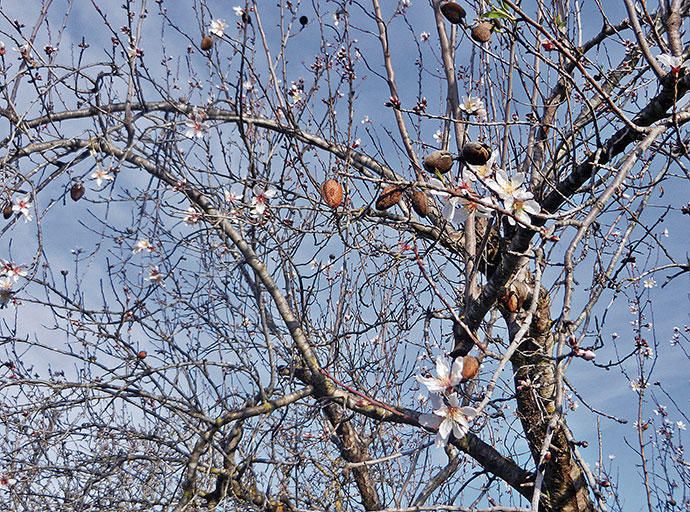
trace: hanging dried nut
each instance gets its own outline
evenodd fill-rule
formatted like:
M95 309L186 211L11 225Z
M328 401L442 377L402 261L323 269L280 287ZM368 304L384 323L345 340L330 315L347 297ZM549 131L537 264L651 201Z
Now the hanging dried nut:
M13 212L12 205L10 202L6 202L4 206L2 211L4 219L8 219L12 216Z
M475 142L469 142L463 146L461 156L465 163L472 165L485 165L491 156L491 151L489 147L483 144Z
M425 157L423 163L424 169L433 174L437 171L442 174L448 173L453 165L453 157L451 153L447 151L437 150Z
M146 358L148 354L147 353L146 351L142 350L143 351L139 351L137 354L138 359L142 360Z
M506 290L503 296L503 303L505 307L509 312L516 313L519 309L520 305L519 302L519 298L516 292L512 290Z
M209 35L204 35L201 41L201 42L200 46L203 51L209 51L212 47L214 42L212 37Z
M477 358L473 356L466 355L463 359L463 364L462 375L463 379L469 380L477 376L479 369L479 362Z
M307 16L303 15L299 17L299 22L302 27L305 27L309 22L309 20Z
M73 201L78 201L84 196L85 192L85 186L80 182L76 182L78 183L73 184L70 190L70 196Z
M375 206L377 210L386 210L399 203L402 196L402 191L400 187L394 186L391 186L384 188L380 196L377 198Z
M472 28L471 33L471 38L475 41L481 43L485 43L490 41L493 27L492 23L487 21L483 21L478 24Z
M414 191L411 198L411 203L414 210L419 216L424 217L428 216L428 204L427 197L425 193L421 191Z
M321 189L321 194L324 201L328 206L335 209L342 204L344 194L342 185L333 179L329 179L322 184Z
M452 1L448 1L441 4L440 9L441 12L448 21L453 24L460 24L465 17L466 16L466 12L464 8L458 4Z

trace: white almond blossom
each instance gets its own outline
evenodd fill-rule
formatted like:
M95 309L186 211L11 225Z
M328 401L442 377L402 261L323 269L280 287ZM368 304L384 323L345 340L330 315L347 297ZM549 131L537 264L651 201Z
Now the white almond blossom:
M661 54L657 57L657 61L664 67L670 70L670 72L676 75L680 74L681 70L686 66L684 57L679 57L663 53L665 54Z
M28 222L32 220L30 209L32 207L32 203L30 201L30 197L28 195L24 197L15 201L12 207L12 211L16 213L20 213L23 217L25 222Z
M436 360L436 371L437 377L425 377L417 376L416 378L421 384L425 385L431 394L436 393L449 392L462 381L463 358L459 357L454 360L451 369L443 358L439 356Z
M511 196L504 200L506 209L510 210L515 217L521 222L525 224L530 224L530 218L529 214L538 214L541 209L539 203L531 198L533 198L532 193L524 190L518 190ZM509 216L508 220L511 225L515 225L515 219Z
M432 404L435 408L433 414L424 414L420 415L419 420L420 425L432 429L438 429L435 443L436 447L443 447L448 443L451 431L457 440L461 439L465 437L469 431L469 423L478 415L477 410L471 407L461 407L456 393L454 393L447 397L447 404L442 403L439 395L431 395Z
M207 129L206 124L202 121L202 117L198 115L194 115L191 119L189 119L185 122L186 130L184 134L186 138L203 138L203 137Z
M97 187L101 187L104 181L113 181L114 177L110 174L109 170L103 169L98 169L91 174L91 179L95 179Z
M132 252L135 254L142 252L142 251L153 252L154 249L153 246L148 239L141 239L135 243L134 248L133 246Z
M0 275L2 275L9 279L13 280L16 283L19 277L23 277L27 275L27 272L22 267L11 262L7 261L0 260Z
M164 276L160 271L158 266L151 266L149 270L149 275L144 279L153 283L160 284L163 282Z
M263 215L266 210L269 200L277 195L277 190L270 184L265 190L258 185L254 185L253 191L255 195L251 201L251 206L253 214L257 216Z
M224 30L228 27L224 20L217 19L212 21L210 25L209 32L217 37L222 38L224 34Z
M242 17L245 13L245 9L240 6L236 6L232 8L234 12L237 17Z
M202 218L202 214L198 210L193 207L189 207L186 212L186 214L183 220L186 224L191 225L197 224Z
M478 115L482 113L482 112L486 112L484 102L479 97L474 97L470 95L463 98L463 102L458 107L468 115Z
M454 215L455 223L462 223L466 221L470 214L474 213L477 217L490 217L492 213L491 207L493 204L489 198L476 198L473 196L468 197L460 197L456 205L456 209Z
M504 170L499 170L493 180L488 180L487 185L490 189L497 193L501 199L505 200L514 196L515 193L519 191L525 180L525 176L524 173L518 173L511 177L508 177Z

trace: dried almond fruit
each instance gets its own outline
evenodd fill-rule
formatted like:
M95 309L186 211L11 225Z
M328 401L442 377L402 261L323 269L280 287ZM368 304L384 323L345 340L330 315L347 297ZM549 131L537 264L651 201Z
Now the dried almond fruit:
M442 174L449 172L453 165L454 160L453 156L449 151L437 150L425 157L423 163L424 169L433 174L437 171Z
M78 201L84 196L85 192L85 186L80 182L76 182L78 183L73 184L70 190L70 196L73 201Z
M424 192L420 191L414 191L411 198L411 203L414 210L419 216L423 217L427 217L428 213L428 203L427 196Z
M487 21L483 21L473 27L471 31L471 38L475 41L481 43L485 43L490 41L493 28L493 24Z
M482 165L486 164L491 156L491 151L489 147L483 144L476 142L469 142L463 146L461 156L465 163L472 165Z
M464 8L458 4L452 1L448 1L441 4L440 9L441 12L448 21L453 24L460 24L465 17L466 16L466 12Z
M402 196L402 191L400 187L396 186L388 186L390 187L385 187L376 201L375 206L377 210L386 210L399 203Z
M213 38L209 35L204 35L201 41L200 46L203 51L209 51L212 47L214 43Z
M328 206L334 209L338 207L342 204L344 193L342 185L337 181L333 179L329 179L322 184L321 189L321 194L324 201Z
M467 355L463 357L463 364L462 375L463 379L468 380L476 377L479 371L479 362L477 358L473 356Z

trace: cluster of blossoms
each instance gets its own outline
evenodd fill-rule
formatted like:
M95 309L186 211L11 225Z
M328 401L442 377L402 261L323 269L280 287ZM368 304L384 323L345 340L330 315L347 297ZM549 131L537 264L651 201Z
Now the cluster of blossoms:
M455 388L462 382L463 358L456 358L451 369L443 358L438 357L436 361L436 368L437 378L416 376L419 382L427 387L433 410L433 414L420 414L419 423L424 427L437 431L435 446L443 447L448 443L451 431L457 440L466 436L469 431L470 422L477 417L478 411L474 408L461 406Z
M449 222L457 224L464 222L471 212L478 216L487 217L491 215L491 210L497 206L493 198L489 195L484 196L476 190L484 190L492 193L499 198L504 209L509 211L513 215L507 218L511 225L516 225L516 219L523 224L530 224L530 215L537 214L541 211L539 203L533 199L533 194L524 187L525 179L524 173L517 173L513 176L509 176L504 170L494 170L496 163L496 153L492 152L487 162L480 165L465 164L469 172L465 175L466 181L461 182L458 187L449 187L436 178L428 179L428 184L432 189L430 193L440 198L443 204L442 215Z

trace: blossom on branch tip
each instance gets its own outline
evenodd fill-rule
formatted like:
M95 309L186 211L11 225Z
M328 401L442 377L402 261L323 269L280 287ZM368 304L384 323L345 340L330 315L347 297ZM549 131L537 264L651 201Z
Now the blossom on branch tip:
M417 376L416 379L427 388L430 393L436 393L449 392L462 381L463 359L460 357L455 359L451 368L441 356L436 359L436 371L437 377L425 377Z
M538 202L534 200L531 192L522 190L518 190L511 196L504 200L506 209L510 210L516 219L525 224L530 224L530 215L538 214L540 212L541 208ZM512 216L507 219L511 225L515 225L515 220Z
M447 403L442 403L439 395L431 395L432 403L435 409L432 415L428 414L424 414L420 415L419 420L420 425L430 429L438 429L435 444L436 447L442 447L446 446L449 440L451 432L459 440L465 437L469 431L469 423L478 415L477 410L471 407L461 407L456 393L454 393L447 397Z
M150 243L148 239L142 239L138 241L137 241L134 246L132 250L133 253L136 254L143 251L152 252L153 252L154 249L152 244Z
M205 124L202 120L201 116L195 115L194 114L193 118L186 121L185 125L187 128L184 134L186 138L202 138L204 135L207 128Z
M268 201L277 195L277 190L270 184L265 190L258 185L255 185L253 189L254 194L255 194L251 201L251 206L253 214L257 216L263 215L268 205Z
M664 53L665 54L661 54L657 57L657 61L664 67L669 69L671 73L675 75L679 75L682 69L686 67L685 60L683 57L679 57Z
M228 27L224 20L218 19L212 21L210 25L209 32L217 37L222 38L224 34L224 30ZM238 15L241 16L243 11Z
M514 176L510 177L503 170L499 170L493 180L488 180L487 183L488 188L498 194L501 199L505 200L510 197L514 197L515 193L519 191L525 180L525 175L522 173L518 173Z
M24 197L15 201L12 207L12 211L15 213L20 213L26 222L32 221L32 217L30 211L32 204L30 201L30 197L28 195Z
M8 261L0 260L0 275L4 276L12 281L17 282L18 278L26 276L27 272L20 266Z
M98 187L101 187L104 181L113 181L114 177L110 173L108 170L102 169L98 169L91 174L91 178L95 180Z
M458 107L468 115L477 115L481 117L480 115L482 112L486 112L485 108L484 103L480 98L471 96L465 96L462 102Z

